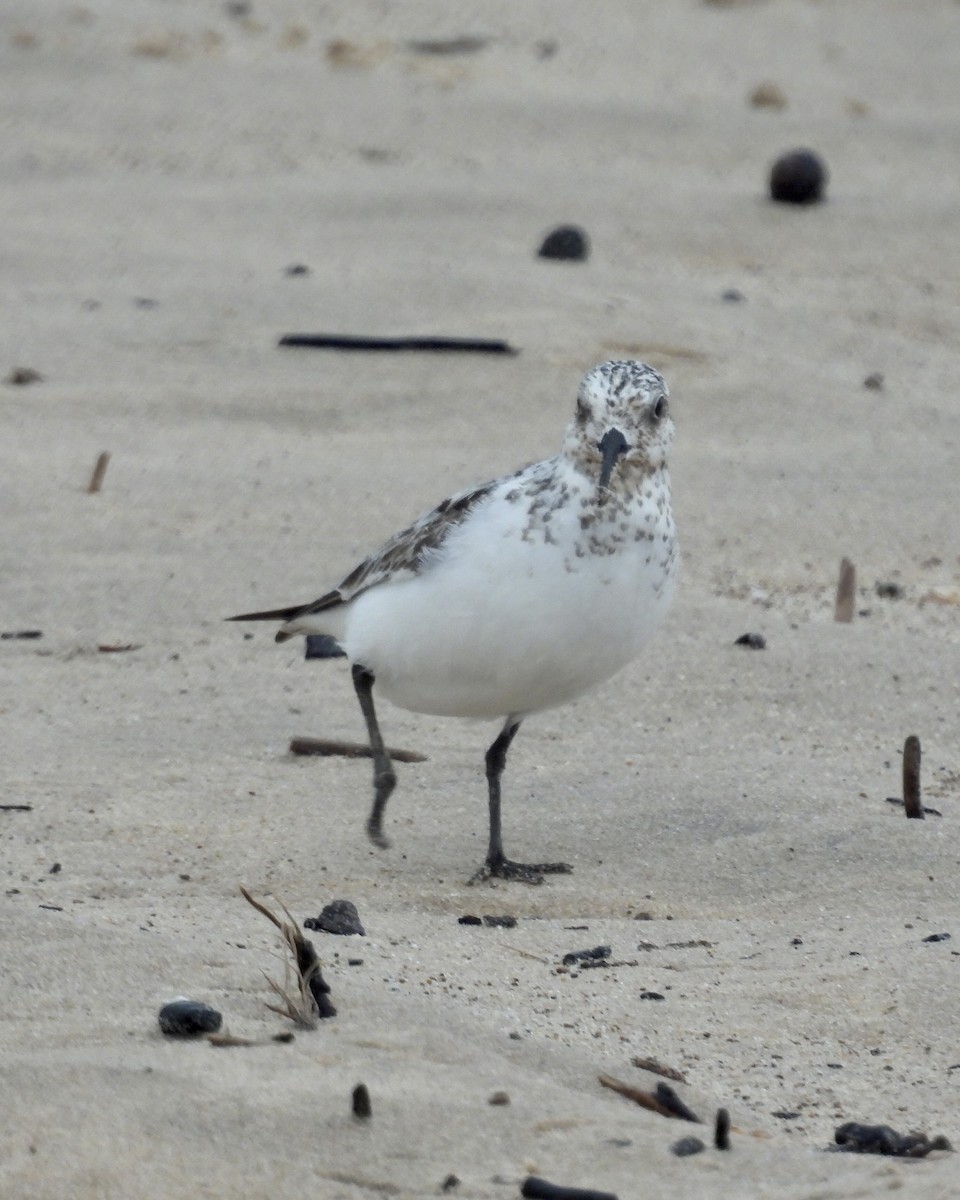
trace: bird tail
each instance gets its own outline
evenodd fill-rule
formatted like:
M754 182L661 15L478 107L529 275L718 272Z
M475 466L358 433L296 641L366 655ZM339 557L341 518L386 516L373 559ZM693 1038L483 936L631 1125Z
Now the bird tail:
M304 611L304 605L295 606L281 609L242 614L225 618L229 621L263 621L274 620L286 623ZM282 629L276 635L276 642L283 642L295 635Z

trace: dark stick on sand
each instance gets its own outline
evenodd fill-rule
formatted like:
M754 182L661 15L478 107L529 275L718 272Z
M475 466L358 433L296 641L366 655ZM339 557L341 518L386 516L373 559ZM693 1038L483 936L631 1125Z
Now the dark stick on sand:
M33 806L29 804L0 804L0 811L33 811Z
M903 752L903 797L906 817L916 819L925 819L924 808L921 801L920 771L921 761L921 745L918 736L910 735L905 740Z
M726 1151L730 1149L730 1117L727 1108L719 1108L716 1114L715 1122L714 1145L717 1150Z
M354 1088L352 1094L352 1113L357 1119L366 1120L371 1118L372 1114L372 1108L370 1096L367 1086L363 1083L359 1083Z
M854 565L848 558L844 557L841 562L837 588L834 618L836 622L849 623L853 621L856 589L856 570Z
M337 756L352 758L368 758L373 755L368 744L350 742L334 739L324 739L304 737L293 737L290 742L289 748L291 753L298 755ZM417 752L398 748L388 747L387 752L392 760L410 763L427 761L427 756Z
M557 1185L535 1176L528 1176L524 1181L521 1187L521 1196L533 1200L618 1200L614 1194L590 1189Z
M417 337L386 337L353 335L303 334L286 334L279 339L278 346L339 350L344 351L391 352L476 353L514 355L519 352L505 341L497 339L463 338L437 336Z
M110 452L105 451L100 453L96 461L91 477L90 481L86 490L88 494L98 494L101 490L105 474L111 457Z

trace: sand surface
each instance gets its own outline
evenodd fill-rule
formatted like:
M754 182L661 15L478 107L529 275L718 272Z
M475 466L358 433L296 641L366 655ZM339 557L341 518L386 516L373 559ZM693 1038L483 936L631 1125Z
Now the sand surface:
M433 1196L451 1174L463 1198L513 1198L527 1173L632 1198L950 1197L960 1192L956 1155L909 1161L826 1152L838 1124L854 1119L960 1139L960 516L960 5L950 0L585 3L267 2L7 0L0 15L1 376L30 367L41 381L0 387L0 628L44 637L0 642L3 773L3 839L0 1195L8 1200ZM382 708L387 740L429 756L403 767L387 821L394 848L377 853L364 838L370 763L289 756L290 736L363 737L345 664L303 661L301 642L275 647L270 628L223 624L226 614L316 597L403 522L451 491L556 450L583 371L604 357L644 357L668 376L678 431L672 475L684 557L677 603L655 646L592 697L527 722L505 776L505 839L515 856L568 858L576 872L539 887L466 885L486 846L483 752L496 730ZM239 884L303 919L338 897L357 904L367 937L314 936L339 1016L283 1045L265 976L284 979L277 932L239 897ZM319 331L508 338L519 356L342 355L277 349L281 333ZM820 151L831 172L827 203L798 210L765 199L769 163L800 144ZM637 1055L676 1068L703 1130L647 1112L597 1084L601 1072L650 1090ZM160 1004L181 993L214 1004L245 1048L166 1040L156 1025ZM943 814L911 822L885 798L900 795L900 747L911 732L922 738L924 799ZM563 221L588 229L593 254L579 265L537 259L540 237ZM841 557L856 563L860 591L852 624L832 620ZM619 966L561 970L563 953L606 943ZM736 1125L729 1154L708 1147L719 1105ZM360 1080L372 1093L373 1121L354 1120L349 1095ZM517 916L514 929L460 926L466 913ZM83 490L101 450L112 454L101 495ZM467 36L483 40L439 55L412 43ZM764 80L783 90L785 108L750 104ZM709 1149L682 1160L669 1147L694 1132ZM747 631L765 635L764 652L733 645ZM876 595L877 580L900 584L899 600Z

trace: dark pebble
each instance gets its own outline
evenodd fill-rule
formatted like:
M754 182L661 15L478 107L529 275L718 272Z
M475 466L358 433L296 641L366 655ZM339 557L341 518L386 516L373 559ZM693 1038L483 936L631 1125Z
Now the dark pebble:
M715 1120L714 1143L716 1149L722 1151L726 1151L730 1149L730 1117L727 1108L721 1108L717 1111Z
M310 274L310 268L306 265L301 263L297 263L287 266L284 271L284 274L289 277L305 276Z
M458 924L468 926L480 926L484 923L481 917L474 915L462 915L458 920Z
M722 293L721 298L724 302L735 303L745 302L746 297L739 289L731 288L726 290Z
M950 940L952 934L945 932L941 933L937 933L926 936L922 939L924 942L931 943Z
M452 1173L445 1178L441 1184L441 1191L446 1193L455 1189L460 1185L460 1181L459 1177Z
M353 1089L352 1098L352 1110L354 1117L364 1120L372 1118L372 1108L371 1101L368 1089L365 1084L360 1083Z
M305 659L326 659L346 657L345 653L335 638L328 635L314 634L306 636Z
M615 1194L589 1189L557 1185L535 1176L527 1176L521 1186L521 1196L529 1200L618 1200Z
M887 1125L868 1125L849 1121L835 1130L835 1145L847 1151L906 1157L924 1157L934 1150L952 1150L949 1140L941 1136L931 1139L923 1133L900 1134Z
M42 381L43 377L40 373L32 368L22 367L16 367L10 372L5 381L7 384L15 386L23 386Z
M695 1137L684 1137L673 1143L670 1148L672 1153L678 1157L684 1157L693 1155L704 1151L706 1147L703 1141Z
M673 1088L668 1083L660 1082L656 1087L653 1094L657 1101L675 1117L695 1123L701 1123L699 1118L685 1103Z
M556 227L545 237L538 251L538 257L558 260L585 261L589 255L589 242L586 232L579 227L570 225Z
M351 935L365 936L365 931L360 921L356 906L348 900L335 900L325 906L317 918L307 918L303 924L306 929L344 936Z
M218 1031L222 1024L222 1014L208 1005L188 999L177 999L166 1004L159 1010L158 1021L162 1032L170 1036L189 1037Z
M517 917L510 915L483 915L483 924L488 927L515 928L517 925Z
M875 591L878 597L889 599L899 599L903 597L904 593L904 588L900 584L890 581L878 581L875 586Z
M771 169L769 185L771 197L775 201L800 205L814 204L822 200L828 177L827 169L819 156L810 150L800 149L785 154L778 158Z
M570 965L580 961L608 959L612 953L612 947L605 945L601 945L591 949L569 952L564 955L562 961L564 965Z
M735 640L735 645L742 645L754 650L762 650L766 648L766 641L764 635L757 633L745 633Z
M866 376L863 382L863 387L872 390L883 390L885 379L883 374L879 372L874 372Z
M666 999L664 995L658 992L648 990L640 992L639 999L642 1000L663 1001Z

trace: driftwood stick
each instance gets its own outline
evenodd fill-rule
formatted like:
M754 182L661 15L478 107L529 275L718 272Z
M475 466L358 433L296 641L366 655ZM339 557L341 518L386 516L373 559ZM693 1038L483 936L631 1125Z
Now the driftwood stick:
M924 808L921 801L920 769L921 763L921 744L918 736L910 735L905 740L903 752L903 797L906 817L916 819L924 819Z
M367 758L372 757L370 746L365 743L357 743L333 739L325 739L305 737L293 737L290 742L289 748L291 753L298 755L337 756L352 758ZM427 756L417 752L398 748L388 747L387 752L391 759L395 761L411 763L427 761Z
M104 451L98 455L91 477L90 481L86 490L88 494L98 494L101 490L104 478L111 456L110 452Z
M444 337L440 336L412 337L390 337L351 335L309 334L287 334L280 337L278 345L282 347L303 347L344 351L391 352L451 352L514 355L519 353L505 341L496 339Z

